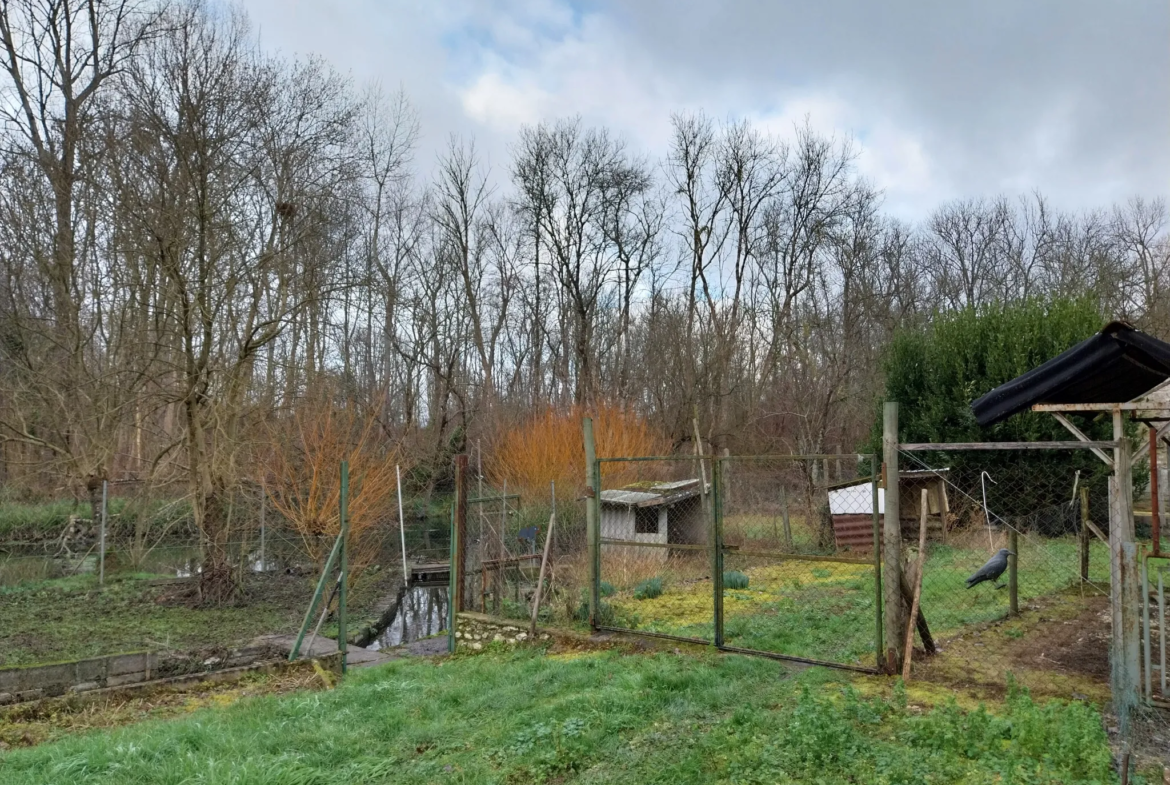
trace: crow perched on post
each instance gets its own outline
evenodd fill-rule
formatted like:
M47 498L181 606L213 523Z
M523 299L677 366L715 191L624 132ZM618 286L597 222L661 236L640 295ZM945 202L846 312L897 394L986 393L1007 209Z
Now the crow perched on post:
M1005 548L1000 550L994 555L976 572L966 580L968 589L984 581L996 582L1008 567L1008 556L1016 554Z

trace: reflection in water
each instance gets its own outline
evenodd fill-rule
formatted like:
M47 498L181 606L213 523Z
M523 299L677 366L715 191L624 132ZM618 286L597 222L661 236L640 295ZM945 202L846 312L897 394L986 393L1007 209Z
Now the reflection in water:
M390 625L367 648L373 650L389 648L413 642L442 632L447 629L448 605L448 590L446 586L415 586L400 592L396 613Z

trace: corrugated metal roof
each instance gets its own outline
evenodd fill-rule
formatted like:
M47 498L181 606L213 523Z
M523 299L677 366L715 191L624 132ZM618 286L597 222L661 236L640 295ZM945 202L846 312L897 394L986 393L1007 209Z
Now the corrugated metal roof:
M997 387L972 403L971 407L979 425L987 427L1040 403L1119 403L1134 400L1150 392L1170 378L1170 345L1143 333L1122 322L1112 322L1097 334L1022 375Z

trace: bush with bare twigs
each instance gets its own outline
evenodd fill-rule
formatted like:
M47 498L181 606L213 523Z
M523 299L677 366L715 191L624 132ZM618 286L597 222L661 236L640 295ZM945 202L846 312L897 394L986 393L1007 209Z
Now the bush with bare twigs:
M393 516L397 486L395 466L401 463L400 447L380 441L374 415L360 413L353 404L340 406L329 400L320 400L299 408L291 423L282 423L272 427L272 450L268 458L269 491L273 504L299 536L305 553L319 568L323 566L340 530L340 466L342 459L349 462L350 488L348 506L350 584L376 559L379 546L379 523Z
M507 481L509 487L535 494L545 494L552 480L566 490L580 489L584 484L584 452L581 420L586 416L593 416L597 456L604 457L665 455L671 449L669 440L629 409L614 405L602 405L590 411L577 405L565 411L546 410L505 433L496 442L489 471L496 482ZM610 464L603 467L603 480L608 487L637 479L632 474L630 465Z

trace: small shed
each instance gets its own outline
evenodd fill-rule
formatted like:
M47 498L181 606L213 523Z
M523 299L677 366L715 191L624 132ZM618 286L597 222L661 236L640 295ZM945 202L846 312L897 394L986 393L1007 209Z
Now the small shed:
M928 505L927 536L931 539L941 539L945 532L946 515L950 512L945 476L949 469L900 471L900 507L902 535L904 539L917 540L922 490L926 489ZM873 485L869 482L859 482L839 486L828 490L829 509L832 520L836 547L840 549L859 550L871 550L873 541ZM878 487L879 524L884 522L885 488Z
M624 489L602 491L600 499L600 532L603 540L658 544L665 546L674 544L687 545L703 544L707 542L707 536L700 479L671 482L634 484ZM637 548L645 557L665 559L669 554L669 547L656 548ZM619 548L623 546L611 542L602 546L607 549Z

